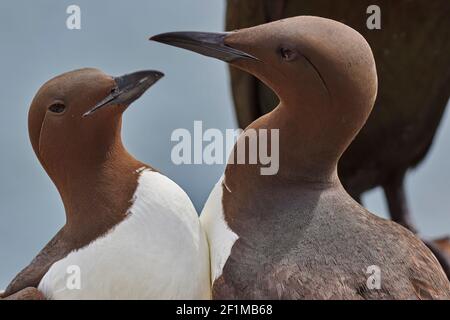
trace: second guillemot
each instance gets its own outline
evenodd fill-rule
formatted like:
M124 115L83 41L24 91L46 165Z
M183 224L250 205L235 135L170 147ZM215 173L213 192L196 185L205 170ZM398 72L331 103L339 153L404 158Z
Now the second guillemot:
M253 122L247 129L280 129L280 169L277 175L260 175L260 165L228 164L223 178L213 190L203 210L201 218L209 239L211 255L213 298L220 299L407 299L450 298L450 285L439 263L427 247L412 233L396 223L382 219L370 213L350 197L342 186L337 175L337 164L340 157L365 123L373 107L377 91L377 79L375 62L369 45L359 33L343 24L325 18L300 16L229 33L177 32L156 35L152 40L180 47L226 61L258 77L278 95L280 103L275 110ZM369 288L367 270L379 269L381 278L380 289ZM246 142L242 135L237 144Z
M121 137L122 113L164 74L157 71L142 71L114 78L96 69L82 69L60 75L46 83L35 96L29 111L29 130L32 146L38 158L60 193L66 212L66 224L30 264L9 285L4 296L13 294L29 287L38 287L47 299L208 299L210 295L210 283L208 246L195 209L187 194L175 183L149 166L133 158L123 146ZM68 287L67 282L75 266L79 272L79 287Z

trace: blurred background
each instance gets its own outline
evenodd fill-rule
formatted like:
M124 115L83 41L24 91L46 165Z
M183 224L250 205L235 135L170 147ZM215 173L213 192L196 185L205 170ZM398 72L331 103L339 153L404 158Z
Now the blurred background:
M165 31L188 30L222 31L225 23L225 1L197 0L134 1L102 0L93 1L83 0L70 1L54 0L17 0L0 2L1 75L0 80L0 204L0 290L19 272L54 235L65 222L64 210L57 191L38 162L29 143L27 127L27 114L29 105L38 88L46 81L58 74L83 67L96 67L111 75L119 75L137 70L151 68L163 71L167 76L151 89L125 113L123 132L124 141L129 151L139 159L156 167L184 188L200 211L209 193L223 171L224 165L173 165L170 159L170 152L175 143L170 141L171 132L179 127L192 130L194 120L202 120L204 129L211 128L225 129L237 127L229 83L228 69L224 63L184 51L148 41L149 36ZM431 150L419 167L407 176L407 197L416 222L425 237L438 237L450 233L450 169L450 115L446 112ZM368 209L383 217L387 217L387 209L380 188L365 193L362 200ZM73 3L81 7L81 30L67 30L66 25L66 8Z

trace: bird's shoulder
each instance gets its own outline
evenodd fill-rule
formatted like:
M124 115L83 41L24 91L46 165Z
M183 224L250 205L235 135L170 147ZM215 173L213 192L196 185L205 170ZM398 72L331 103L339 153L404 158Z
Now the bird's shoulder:
M71 242L66 235L67 232L64 226L49 242L24 269L17 274L8 286L4 293L5 297L9 296L27 288L37 288L39 283L46 273L55 262L63 258L73 250L77 248L75 243Z

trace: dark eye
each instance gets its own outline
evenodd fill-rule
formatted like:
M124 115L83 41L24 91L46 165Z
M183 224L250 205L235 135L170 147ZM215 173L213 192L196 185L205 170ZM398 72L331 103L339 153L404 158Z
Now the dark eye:
M291 61L295 59L297 57L297 53L295 50L288 48L280 48L280 56L281 56L283 60L287 61Z
M50 111L54 113L60 113L64 112L65 108L65 105L61 103L56 103L52 104L49 108Z

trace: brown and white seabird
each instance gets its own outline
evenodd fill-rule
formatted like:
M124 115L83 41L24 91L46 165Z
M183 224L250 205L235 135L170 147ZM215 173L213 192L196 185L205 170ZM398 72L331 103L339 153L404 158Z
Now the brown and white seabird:
M343 185L353 198L361 203L362 193L379 186L383 189L391 219L420 235L420 226L415 225L407 191L405 179L409 171L420 165L429 153L449 100L450 92L450 41L442 41L449 37L450 23L450 0L425 1L391 0L336 1L332 0L227 0L226 30L242 29L292 16L305 15L321 16L345 23L362 34L370 45L376 62L379 85L376 104L366 124L339 161L338 173ZM277 106L277 98L267 86L250 74L231 67L230 72L231 84L238 123L242 129ZM450 255L440 248L435 241L425 241L439 260L450 279ZM372 16L365 13L371 5L377 5L381 11L381 30L368 29L366 22ZM424 213L428 219L435 219L432 211Z
M280 153L279 170L276 175L260 175L261 163L255 165L228 163L224 176L212 192L202 212L201 219L207 233L210 247L214 299L431 299L450 299L450 284L437 260L426 246L413 233L396 223L382 219L368 212L345 191L337 175L337 161L365 123L373 107L377 91L376 66L370 47L362 36L354 30L333 20L308 16L300 16L229 33L175 32L154 36L153 40L187 49L223 60L256 76L275 91L281 102L275 110L251 123L247 129L279 129ZM381 289L368 288L368 272L373 266L380 269ZM246 141L244 135L239 138L237 145Z
M133 158L123 146L121 138L122 114L126 108L164 75L159 71L142 71L114 78L96 69L82 69L63 74L44 84L35 97L29 110L29 130L32 146L40 162L58 189L66 210L66 224L27 267L15 277L2 296L14 298L39 298L41 293L48 299L208 299L210 295L210 281L208 245L196 211L189 197L177 184L151 167Z

